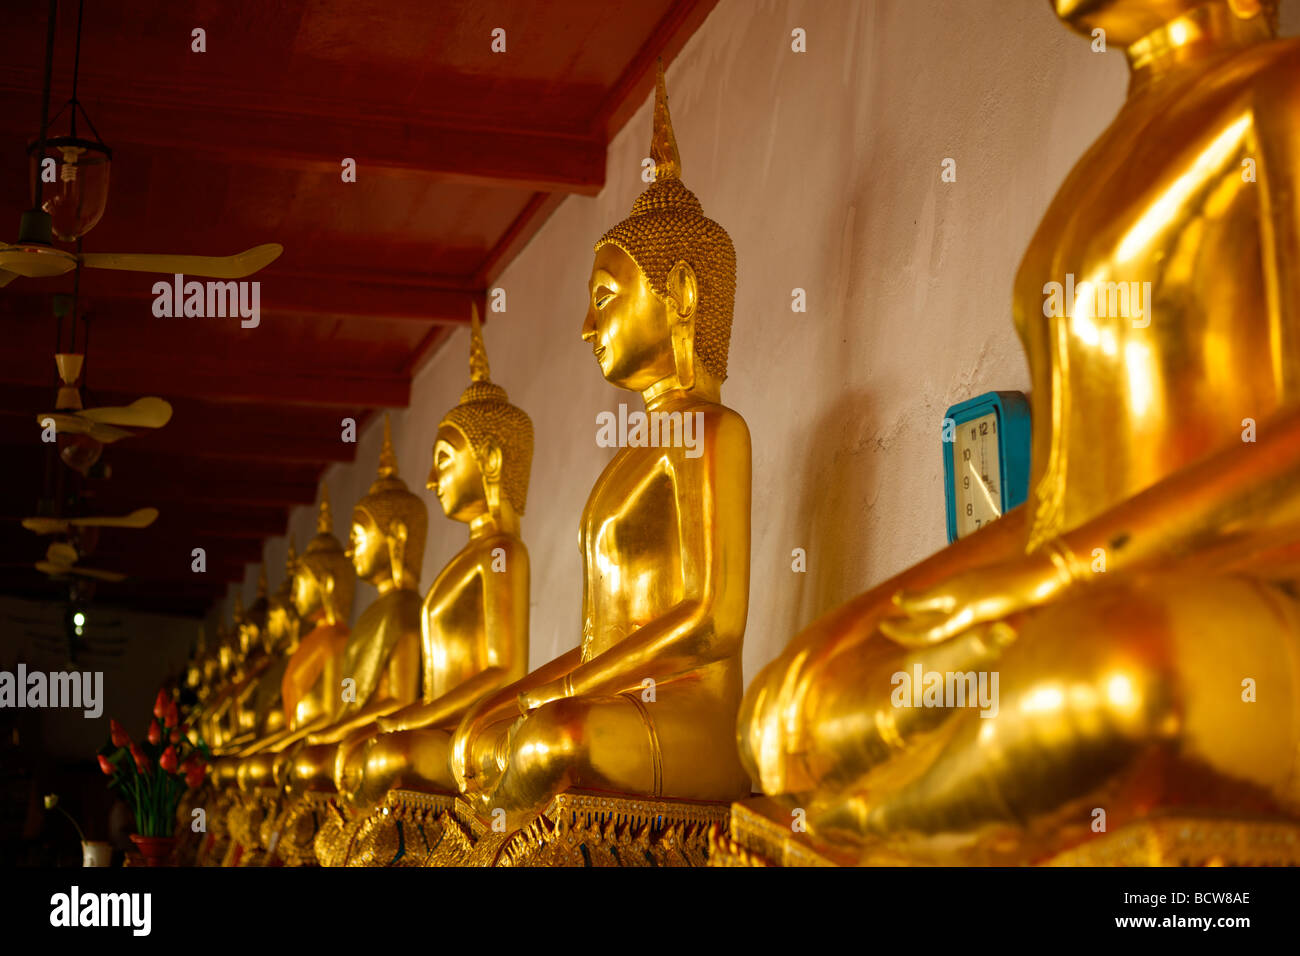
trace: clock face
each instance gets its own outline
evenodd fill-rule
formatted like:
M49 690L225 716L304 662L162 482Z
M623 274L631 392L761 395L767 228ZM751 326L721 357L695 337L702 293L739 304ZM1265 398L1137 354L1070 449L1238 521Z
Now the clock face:
M991 411L981 416L956 425L954 439L952 445L957 537L963 537L1002 515L1001 458L997 414Z

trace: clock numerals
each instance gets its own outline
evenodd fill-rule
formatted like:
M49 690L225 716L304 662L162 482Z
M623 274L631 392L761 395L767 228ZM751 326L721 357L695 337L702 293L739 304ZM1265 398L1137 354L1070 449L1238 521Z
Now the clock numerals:
M1000 483L1001 465L996 414L991 412L958 426L953 449L956 484L957 526L958 537L964 536L1001 516L1002 502Z

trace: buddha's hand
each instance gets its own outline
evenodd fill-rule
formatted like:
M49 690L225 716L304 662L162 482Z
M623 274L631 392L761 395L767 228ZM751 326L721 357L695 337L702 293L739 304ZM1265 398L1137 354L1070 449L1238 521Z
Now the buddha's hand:
M474 753L475 744L483 729L486 700L482 699L469 708L452 735L450 745L449 763L452 774L459 790L464 794L476 789L475 780L477 767L475 766Z
M880 622L880 630L895 642L908 647L926 646L944 642L978 625L1002 620L1017 612L1047 603L1071 583L1072 579L1050 553L1039 551L1013 560L957 574L929 589L913 592L901 591L894 595L895 615Z

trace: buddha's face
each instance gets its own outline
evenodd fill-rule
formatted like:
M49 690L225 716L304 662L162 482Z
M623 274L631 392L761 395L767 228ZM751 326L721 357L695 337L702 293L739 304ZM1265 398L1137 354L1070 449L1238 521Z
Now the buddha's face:
M1050 0L1058 17L1076 31L1090 36L1093 29L1101 28L1105 31L1108 45L1127 46L1196 7L1205 5L1206 0Z
M357 509L353 512L348 553L357 575L364 580L370 580L389 570L389 554L385 536L370 516L364 511Z
M321 604L321 592L317 581L314 575L304 567L300 567L295 574L291 599L300 617L305 618L320 608Z
M426 487L435 492L445 515L456 520L468 522L484 513L486 506L483 474L469 443L458 428L443 425L439 429L433 451L433 463Z
M582 339L591 344L605 379L618 387L641 391L675 373L670 330L670 309L656 294L639 266L618 246L606 244L597 251L589 284L589 306L582 330Z

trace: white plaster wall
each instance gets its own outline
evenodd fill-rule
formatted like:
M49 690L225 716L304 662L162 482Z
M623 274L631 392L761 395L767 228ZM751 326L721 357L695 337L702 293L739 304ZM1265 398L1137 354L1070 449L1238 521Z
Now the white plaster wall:
M1009 318L1012 277L1037 221L1067 170L1118 109L1126 85L1122 53L1097 54L1055 20L1046 0L723 0L667 71L670 102L687 184L732 236L738 253L738 292L725 402L744 414L752 433L754 482L751 603L744 661L748 678L820 613L943 546L945 542L939 427L946 406L989 389L1027 389L1027 369ZM649 149L649 99L609 148L607 185L597 198L570 197L496 283L507 293L508 312L490 317L485 333L494 378L533 418L537 441L524 533L533 561L531 661L535 666L578 643L581 591L577 534L580 508L611 451L595 446L595 414L636 397L606 385L580 337L593 241L627 213L642 187L639 162ZM431 508L422 587L466 540L465 526L446 520L424 484L437 423L467 383L467 330L459 330L417 375L410 408L392 415L401 474ZM381 424L377 420L362 434L355 466L335 466L328 474L338 534L375 473ZM299 547L313 534L313 508L291 516ZM285 541L266 547L273 589L282 575ZM791 313L791 289L807 290L808 313ZM791 550L807 549L807 573L791 572ZM957 160L957 182L939 181L944 157ZM790 51L793 28L807 30L807 53ZM248 569L244 601L254 598L256 568ZM364 585L357 592L358 611L375 595Z

